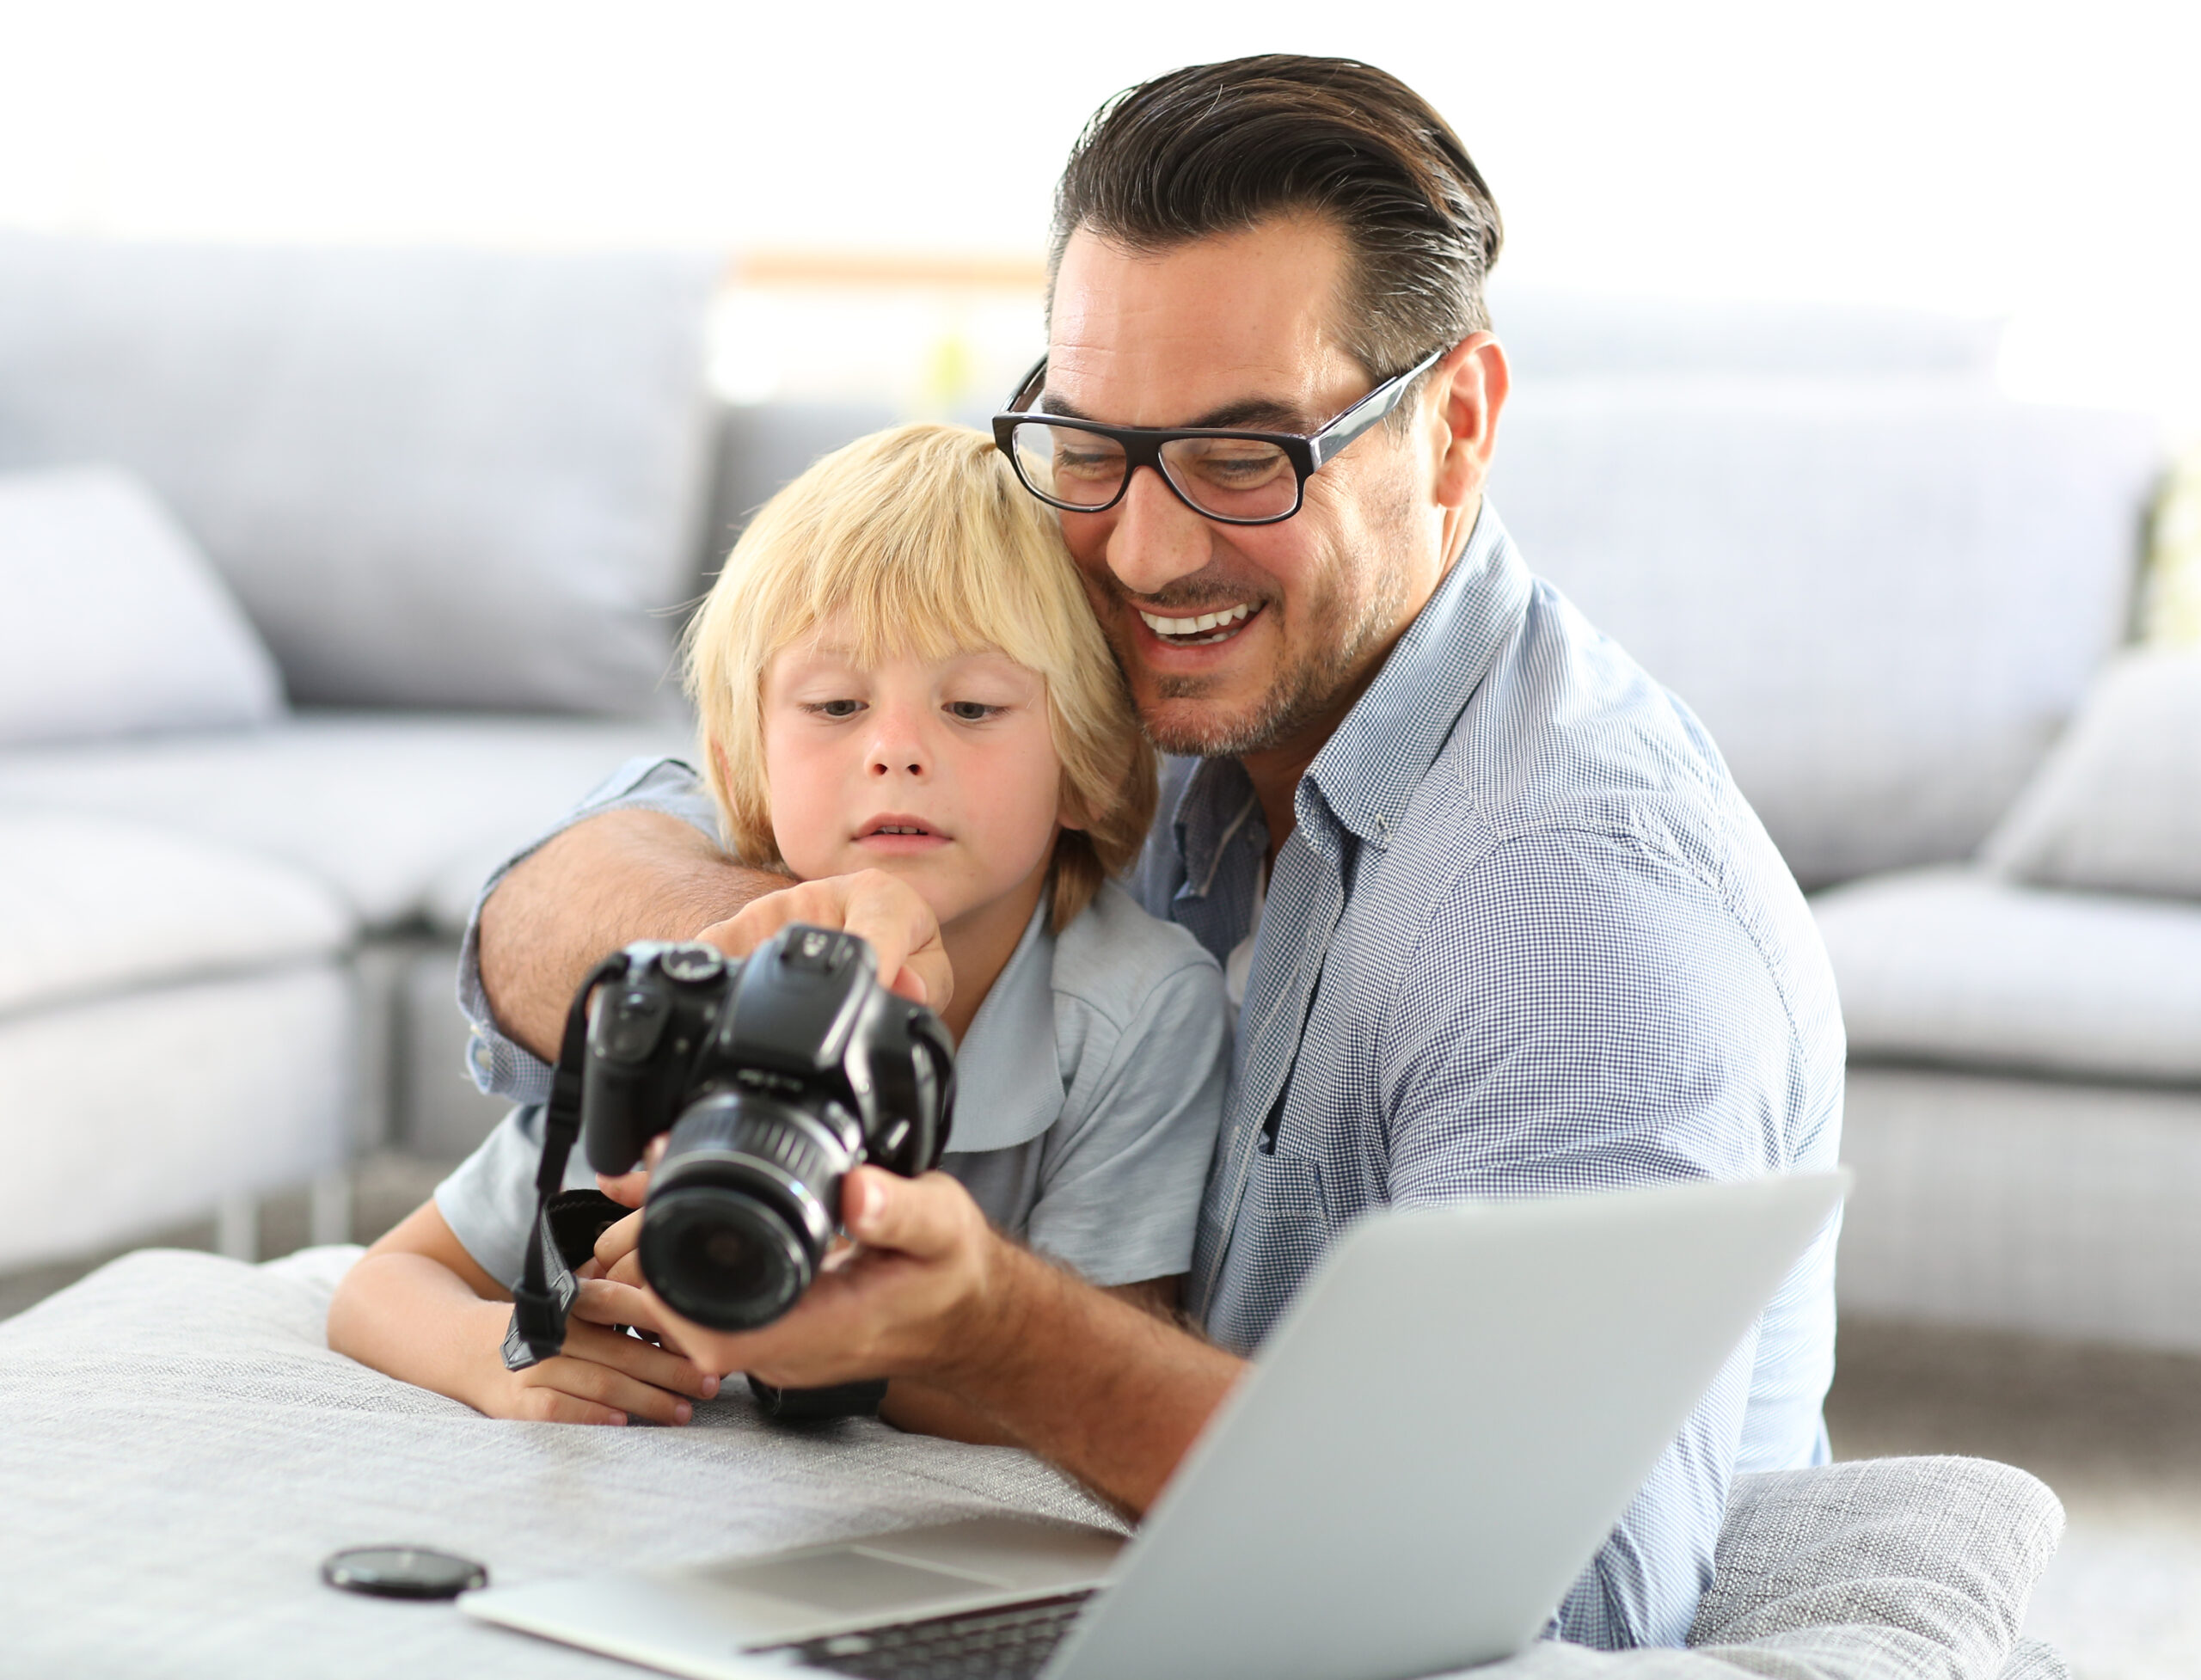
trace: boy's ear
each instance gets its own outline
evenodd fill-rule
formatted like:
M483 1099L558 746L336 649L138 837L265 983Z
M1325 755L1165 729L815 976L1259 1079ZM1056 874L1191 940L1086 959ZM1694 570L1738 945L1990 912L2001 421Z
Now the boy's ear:
M710 742L709 750L722 788L732 788L733 782L724 747L714 739Z
M1090 828L1093 819L1078 791L1065 773L1061 781L1058 807L1058 823L1064 830L1081 831Z

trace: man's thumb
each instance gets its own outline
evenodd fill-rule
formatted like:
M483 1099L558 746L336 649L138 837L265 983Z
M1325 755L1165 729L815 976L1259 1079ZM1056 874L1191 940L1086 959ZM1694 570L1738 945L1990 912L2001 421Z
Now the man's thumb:
M940 1247L942 1224L926 1182L909 1180L879 1168L866 1166L853 1169L843 1184L843 1221L849 1235L865 1246L923 1254Z

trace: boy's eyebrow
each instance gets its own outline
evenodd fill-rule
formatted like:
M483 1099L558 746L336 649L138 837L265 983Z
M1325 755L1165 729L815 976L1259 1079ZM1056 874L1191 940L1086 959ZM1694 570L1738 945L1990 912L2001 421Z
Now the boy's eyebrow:
M1198 429L1255 429L1299 433L1315 429L1305 415L1292 406L1273 398L1253 397L1226 404L1186 422L1181 427L1133 428L1159 430ZM1064 399L1045 391L1033 408L1037 413L1102 424Z

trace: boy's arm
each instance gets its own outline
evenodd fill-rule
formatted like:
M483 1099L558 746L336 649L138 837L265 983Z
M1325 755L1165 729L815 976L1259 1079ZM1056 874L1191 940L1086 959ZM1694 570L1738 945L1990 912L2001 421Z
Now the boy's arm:
M445 1395L489 1415L545 1421L622 1424L633 1415L666 1424L686 1423L693 1410L684 1395L706 1399L717 1392L718 1382L676 1352L623 1334L615 1324L656 1327L657 1309L641 1292L619 1284L586 1280L568 1324L566 1353L519 1373L506 1369L500 1351L510 1319L509 1295L472 1259L432 1199L373 1246L341 1282L330 1305L327 1337L332 1349L414 1385Z

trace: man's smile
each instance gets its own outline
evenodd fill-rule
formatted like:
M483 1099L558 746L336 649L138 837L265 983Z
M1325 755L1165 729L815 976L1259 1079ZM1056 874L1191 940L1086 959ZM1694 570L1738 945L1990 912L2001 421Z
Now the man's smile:
M1190 616L1169 616L1136 608L1138 616L1156 637L1173 646L1204 646L1229 641L1241 632L1253 614L1261 610L1246 603Z

